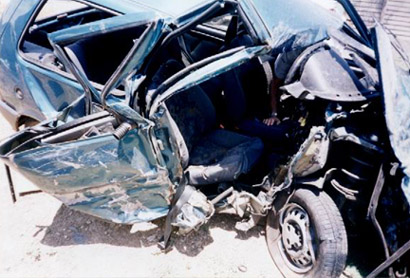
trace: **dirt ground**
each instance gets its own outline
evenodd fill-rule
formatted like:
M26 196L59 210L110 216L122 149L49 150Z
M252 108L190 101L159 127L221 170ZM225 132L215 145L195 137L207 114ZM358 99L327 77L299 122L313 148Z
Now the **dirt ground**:
M165 254L161 253L156 244L161 235L162 222L157 223L160 227L152 230L130 234L130 227L107 223L95 218L66 208L57 200L43 193L18 198L17 203L13 204L10 196L4 167L0 164L0 277L175 277L282 277L272 262L266 246L263 227L259 227L246 234L239 234L233 229L237 219L230 216L216 216L201 230L186 237L174 237L173 250ZM36 189L34 185L13 171L16 190L20 192ZM9 124L0 115L0 140L14 133ZM6 4L6 0L0 0L0 13Z
M237 218L225 215L217 215L206 225L197 232L192 233L186 237L175 236L172 243L173 249L166 254L160 252L157 243L162 231L162 221L157 222L158 227L148 231L142 231L131 234L130 227L107 223L98 219L66 208L57 200L43 193L19 197L17 203L13 204L9 192L6 175L3 165L0 166L0 277L206 277L283 277L272 262L266 246L263 227L257 227L245 234L235 231L234 226ZM13 177L17 191L23 192L37 188L14 171ZM0 140L14 133L9 124L0 115ZM7 0L0 0L0 13L6 4Z
M216 216L204 227L186 237L173 237L173 250L166 254L161 253L157 246L157 242L161 235L162 221L158 221L159 227L149 231L130 234L130 227L108 223L87 215L66 208L57 200L43 193L19 197L17 203L13 204L9 193L4 166L0 165L0 277L175 277L282 277L271 260L266 246L263 227L258 227L244 235L233 230L237 219L230 216ZM32 184L14 172L13 176L18 192L36 189ZM0 117L0 137L3 138L12 133L11 127Z
M66 208L57 200L43 193L19 197L17 203L13 204L10 196L4 167L0 164L0 277L175 277L282 277L272 262L266 246L263 227L259 227L246 234L239 234L233 229L237 219L230 216L216 216L202 229L185 237L174 237L173 250L165 254L161 253L156 244L161 235L162 222L157 223L161 227L148 231L130 234L130 227L107 223L93 217ZM36 189L34 185L13 171L13 177L17 191L21 192ZM0 140L14 133L9 124L0 115ZM6 4L6 0L0 0L0 13Z

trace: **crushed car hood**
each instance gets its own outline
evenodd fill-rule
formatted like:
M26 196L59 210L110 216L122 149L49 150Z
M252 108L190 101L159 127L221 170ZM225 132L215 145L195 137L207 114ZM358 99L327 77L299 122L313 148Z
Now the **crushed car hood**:
M376 54L378 61L378 67L384 98L385 115L387 127L389 131L390 142L396 156L401 163L405 176L402 182L402 188L409 204L410 202L410 74L409 69L405 70L395 60L392 45L388 35L381 25L378 23L374 29L374 35L376 43Z

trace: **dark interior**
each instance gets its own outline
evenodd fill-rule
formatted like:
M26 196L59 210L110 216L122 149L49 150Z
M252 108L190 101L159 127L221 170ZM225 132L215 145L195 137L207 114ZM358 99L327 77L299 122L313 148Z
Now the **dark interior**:
M25 34L24 41L27 41L39 46L47 48L52 51L52 49L48 39L48 34L61 30L65 29L79 25L83 25L92 22L108 18L113 16L113 15L103 11L97 10L92 8L88 8L70 12L72 13L57 16L52 18L47 18L40 21L35 21L35 23L31 25L27 33Z
M249 112L253 110L260 114L268 112L258 107L258 103L269 101L267 86L267 78L259 60L255 59L208 81L176 94L166 101L167 107L180 132L188 152L182 158L190 184L197 185L214 184L235 181L238 177L251 171L261 158L264 151L264 144L261 139L242 130L238 129L238 124L247 119ZM225 35L226 41L214 36L207 36L195 29L174 40L161 51L152 67L157 69L150 80L147 91L152 91L157 88L166 80L189 65L226 50L241 46L248 47L254 45L253 39L243 30L238 35L239 26L237 17L232 17L226 29Z
M261 157L264 150L264 145L261 139L237 128L251 110L265 113L256 105L267 97L267 79L259 61L255 60L174 96L166 102L169 110L180 131L188 150L187 156L183 158L191 184L210 184L233 181L253 168ZM255 44L237 17L229 13L226 21L225 14L218 15L222 20L199 25L173 40L164 47L159 49L151 59L147 88L153 91L167 79L189 65L229 49L241 46L251 46ZM92 81L104 85L134 44L134 40L140 37L146 26L140 27L114 32L80 40L65 47L65 51L74 64ZM47 38L47 34L80 24L106 18L112 16L93 9L80 11L64 18L40 23L26 36L22 48L26 55L43 63L56 66L56 59Z
M100 84L105 84L126 56L134 44L134 40L139 38L147 26L143 25L135 28L126 29L119 31L101 35L86 39L81 40L67 46L66 47L74 53L82 69L90 81ZM67 53L70 57L73 61L73 57L68 53Z
M257 162L263 151L263 143L259 138L251 137L232 131L227 130L219 127L218 123L216 110L211 100L205 92L200 86L195 86L170 98L166 103L172 117L176 123L187 147L188 151L185 157L182 157L184 165L188 165L187 170L190 185L196 185L213 184L219 182L227 182L236 180L240 175L248 172ZM155 79L160 82L173 73L183 69L183 65L179 62L174 60L170 60L163 64L156 74Z
M105 84L110 76L111 76L134 44L134 40L140 37L146 27L146 25L136 27L93 37L81 40L67 46L69 56L86 75L90 80L99 84ZM54 54L48 38L48 34L60 30L104 19L112 16L111 14L94 9L83 9L61 17L51 18L40 21L31 27L25 36L22 44L21 49L26 56L41 63L46 66L53 67L57 67L61 70L65 70ZM75 58L71 55L74 54Z

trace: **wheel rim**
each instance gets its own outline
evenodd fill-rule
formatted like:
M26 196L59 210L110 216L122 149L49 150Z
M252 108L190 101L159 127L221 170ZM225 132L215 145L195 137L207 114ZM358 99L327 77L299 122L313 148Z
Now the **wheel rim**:
M297 273L305 273L312 269L315 263L315 249L312 240L314 237L313 230L310 226L309 216L305 209L298 205L293 203L286 206L282 211L280 215L281 238L278 242L280 252L284 260L290 269Z

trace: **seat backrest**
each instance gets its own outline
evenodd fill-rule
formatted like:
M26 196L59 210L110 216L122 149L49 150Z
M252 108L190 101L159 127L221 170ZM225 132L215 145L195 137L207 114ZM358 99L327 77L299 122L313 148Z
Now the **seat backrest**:
M222 75L222 86L224 94L225 106L223 113L225 114L224 125L231 126L237 124L249 116L256 117L263 117L264 114L269 113L264 106L269 103L268 88L268 81L263 67L257 58L250 61ZM254 44L249 35L241 35L232 40L228 48L234 48L240 46L250 46ZM265 106L269 109L269 104Z
M172 117L176 123L184 139L189 151L191 151L200 138L216 126L216 111L211 101L205 92L198 86L194 86L173 96L165 102ZM153 77L151 83L148 88L152 89L156 88L167 79L185 67L179 62L175 60L169 60L161 65Z
M126 29L124 30L96 36L89 38L77 41L65 47L69 51L77 57L77 63L81 64L82 69L90 81L96 82L103 85L107 82L111 75L112 75L131 49L134 43L133 39L138 38L141 31L141 27L137 27L133 29Z
M103 85L107 82L109 78L114 72L126 55L128 50L132 47L132 39L125 47L125 43L113 38L113 36L107 37L100 36L100 37L87 40L80 40L66 47L76 56L82 68L89 80ZM118 47L115 47L115 41L118 41Z
M216 111L211 101L204 91L202 90L200 86L196 86L177 94L170 98L166 103L167 107L176 123L177 124L189 151L191 151L201 138L210 131L216 128Z

